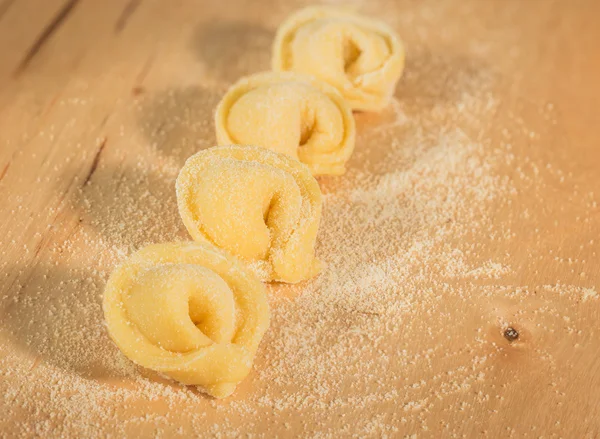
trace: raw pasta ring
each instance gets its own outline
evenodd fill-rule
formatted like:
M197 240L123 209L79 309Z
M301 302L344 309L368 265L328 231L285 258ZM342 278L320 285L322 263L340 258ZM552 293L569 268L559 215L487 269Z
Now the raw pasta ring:
M249 144L261 146L286 154L298 159L309 167L314 175L326 174L337 175L344 173L346 162L351 155L354 148L356 131L351 109L336 89L328 84L313 77L289 72L265 72L242 78L229 89L217 107L215 118L217 140L220 145L237 144Z
M234 258L206 243L185 242L150 245L133 254L112 273L105 288L103 306L109 334L121 351L135 363L166 375L185 384L200 386L207 393L218 398L226 397L234 391L237 384L247 376L251 369L256 350L269 324L269 309L264 285Z
M235 145L210 148L196 154L188 159L179 174L176 185L179 212L188 231L195 241L212 243L247 262L262 280L274 280L293 283L310 278L319 272L321 265L314 255L315 244L321 213L322 197L318 184L306 166L290 157L260 147Z
M273 46L272 67L274 71L293 71L301 73L311 74L337 88L349 103L352 108L357 110L378 111L388 104L397 82L403 72L405 52L401 40L391 28L383 23L340 8L323 6L314 6L299 10L290 16L278 29Z

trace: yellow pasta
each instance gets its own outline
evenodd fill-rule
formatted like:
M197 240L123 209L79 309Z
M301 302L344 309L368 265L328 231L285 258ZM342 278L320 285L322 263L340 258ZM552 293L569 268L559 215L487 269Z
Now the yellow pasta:
M151 245L133 254L111 274L104 293L103 308L110 336L125 355L139 365L162 373L185 384L198 386L214 397L221 398L230 395L250 371L257 348L269 324L269 309L264 286L240 263L212 245L188 242Z
M358 110L377 111L387 105L404 68L404 48L399 38L391 28L382 23L339 8L317 6L303 9L293 14L280 26L277 32L273 48L272 67L274 71L291 71L313 75L337 88L347 100L352 108Z
M306 166L290 157L263 148L250 146L224 146L207 149L196 154L187 160L178 177L176 185L178 206L184 224L195 241L212 243L245 260L261 279L295 283L309 278L320 272L320 264L313 253L321 214L322 197L318 184Z
M355 124L350 107L335 88L312 77L288 72L266 72L243 78L231 87L218 105L215 118L217 140L220 145L235 144L250 144L264 147L293 157L306 164L314 175L325 174L339 175L345 172L344 165L351 155L354 148L355 138Z

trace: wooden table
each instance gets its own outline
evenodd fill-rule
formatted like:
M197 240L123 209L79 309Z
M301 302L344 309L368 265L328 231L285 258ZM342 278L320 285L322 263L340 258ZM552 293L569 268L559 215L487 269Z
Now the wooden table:
M473 233L450 234L447 243L471 269L438 266L415 289L404 331L376 329L395 324L367 311L353 320L333 305L327 318L333 334L355 334L345 327L353 324L367 335L352 342L369 357L347 365L343 355L334 356L330 375L326 365L303 375L270 346L279 336L301 341L304 329L289 311L308 286L270 287L275 318L256 364L256 371L229 400L217 402L130 365L113 347L102 326L101 295L106 276L118 261L145 243L187 238L177 215L173 186L178 170L188 155L215 144L211 113L226 87L243 74L268 69L273 32L286 15L307 3L299 0L231 1L0 0L0 366L0 436L90 437L111 435L180 436L345 437L600 437L600 263L600 121L596 106L600 99L600 2L535 0L354 1L359 10L390 22L407 44L407 65L392 107L379 115L357 114L359 140L347 177L319 179L327 200L361 184L359 176L381 177L379 161L395 137L399 145L421 144L441 126L458 128L481 145L483 163L494 154L496 165L485 175L504 186L492 202L471 207L468 190L455 211L472 215ZM335 260L329 240L348 224L334 221L325 213L320 251L324 260ZM321 343L334 349L341 342L317 325ZM440 262L434 252L429 260L411 267L427 271ZM310 355L323 347L300 345L296 349ZM345 251L362 252L352 236ZM510 341L509 325L519 332L519 339ZM466 224L439 230L467 230ZM378 356L391 363L381 369ZM459 215L446 221L465 221Z

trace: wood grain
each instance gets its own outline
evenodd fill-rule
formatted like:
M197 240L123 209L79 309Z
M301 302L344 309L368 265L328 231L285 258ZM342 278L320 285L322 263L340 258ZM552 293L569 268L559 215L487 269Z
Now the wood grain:
M269 47L278 22L307 1L177 1L5 0L0 3L0 200L0 338L1 368L22 360L34 381L50 366L106 385L107 390L132 386L126 379L107 377L102 364L75 363L48 354L29 322L51 333L53 321L42 314L28 314L27 301L44 296L49 309L67 295L82 308L99 297L106 275L114 264L113 248L131 250L152 241L187 237L178 220L172 184L178 168L191 153L215 143L211 113L227 85L242 75L269 68ZM436 354L435 363L410 372L407 381L430 383L409 396L414 400L430 397L436 390L431 377L471 365L473 358L495 353L494 364L485 381L422 410L403 414L408 421L388 436L449 437L600 437L600 300L573 299L560 285L600 290L600 208L596 203L600 194L600 129L596 105L600 102L599 1L503 0L386 1L356 2L361 11L388 21L402 36L408 49L407 73L398 86L397 100L412 112L430 112L437 105L451 105L483 75L493 76L493 92L500 100L496 115L476 121L476 135L499 145L503 129L513 132L514 165L495 170L518 187L514 199L481 208L495 220L494 232L505 231L509 237L495 240L483 234L472 237L479 250L469 256L472 263L493 259L508 263L514 270L492 283L456 281L467 292L495 285L499 292L492 303L483 297L466 306L463 301L446 301L439 316L416 315L410 353L456 340L455 351ZM341 414L259 411L252 425L234 415L227 421L243 431L270 437L329 435L351 436L353 423ZM54 422L35 404L13 408L11 417L0 420L1 436L36 436L36 425ZM162 413L177 411L158 400L115 408L114 416L94 431L100 437L115 431L118 423L151 411ZM197 409L205 414L201 420L181 419L184 433L195 434L227 417L226 406L208 402ZM137 225L115 199L120 192L140 201L149 219ZM129 429L130 434L178 435L176 425L157 431L154 424L140 422ZM400 412L405 401L392 401L363 416L385 420ZM357 115L359 130L384 123L390 115ZM483 327L483 343L476 352L461 343ZM123 225L122 234L105 234L96 224L113 221ZM501 328L508 322L520 333L517 341L503 338ZM341 397L357 392L350 380L339 390ZM323 179L323 192L335 191L339 182ZM85 316L98 324L102 318L98 307ZM515 284L532 291L525 299L519 299ZM253 384L249 379L237 397L242 400ZM107 343L106 333L87 343ZM546 285L555 285L555 293L541 293ZM498 395L491 401L482 397L486 392ZM369 162L352 162L368 171ZM156 230L152 217L162 219ZM374 429L372 438L385 435ZM551 317L544 309L558 310ZM64 348L77 347L76 339ZM360 389L365 396L375 389Z

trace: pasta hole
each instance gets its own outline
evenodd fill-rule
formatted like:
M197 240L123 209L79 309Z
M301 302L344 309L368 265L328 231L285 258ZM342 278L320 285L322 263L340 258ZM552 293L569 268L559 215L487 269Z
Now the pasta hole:
M275 197L271 197L270 199L265 200L265 202L263 206L263 218L265 225L269 226L269 216L272 208L275 201Z
M314 124L311 124L311 126L305 125L304 124L301 130L301 133L299 145L302 146L306 145L311 137L313 133Z
M314 113L310 111L306 111L302 118L300 134L299 146L305 146L308 142L312 136L314 132L316 124L316 119Z
M351 39L345 39L343 49L344 71L348 72L361 55L362 52L358 45Z

